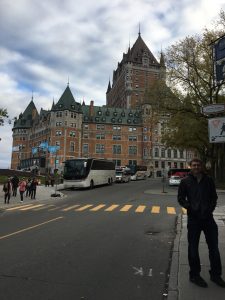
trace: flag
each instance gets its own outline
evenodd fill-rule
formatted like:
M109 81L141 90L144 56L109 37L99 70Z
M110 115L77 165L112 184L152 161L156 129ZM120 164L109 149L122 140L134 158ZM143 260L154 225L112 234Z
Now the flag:
M58 146L48 146L48 151L51 153L56 153L58 149L59 151L60 147Z
M39 149L40 148L44 150L46 150L48 147L48 142L43 142L39 145Z
M223 36L214 43L214 61L215 77L217 84L225 79L225 36Z
M36 154L38 152L38 148L36 147L32 147L32 154Z

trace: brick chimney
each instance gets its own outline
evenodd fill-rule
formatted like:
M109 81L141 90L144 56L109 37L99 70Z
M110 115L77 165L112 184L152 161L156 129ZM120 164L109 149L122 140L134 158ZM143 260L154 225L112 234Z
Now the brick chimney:
M89 116L92 117L94 116L94 101L92 100L90 101L89 112Z

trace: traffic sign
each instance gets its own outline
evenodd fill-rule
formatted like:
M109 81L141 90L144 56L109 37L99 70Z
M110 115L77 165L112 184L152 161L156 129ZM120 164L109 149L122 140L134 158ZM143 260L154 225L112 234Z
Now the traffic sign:
M220 103L216 104L213 104L202 107L202 113L206 115L220 113L225 111L225 104L223 103L218 104Z

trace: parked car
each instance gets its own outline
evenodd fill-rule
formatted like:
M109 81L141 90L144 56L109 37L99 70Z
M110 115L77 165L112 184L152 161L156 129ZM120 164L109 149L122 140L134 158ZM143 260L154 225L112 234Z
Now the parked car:
M182 178L178 176L171 176L169 179L169 186L178 186L180 183Z

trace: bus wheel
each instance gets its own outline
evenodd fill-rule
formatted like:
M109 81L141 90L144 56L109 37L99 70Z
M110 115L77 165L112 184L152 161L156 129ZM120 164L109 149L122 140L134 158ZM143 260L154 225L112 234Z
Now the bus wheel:
M90 185L90 189L93 189L94 187L94 182L95 181L91 180Z

